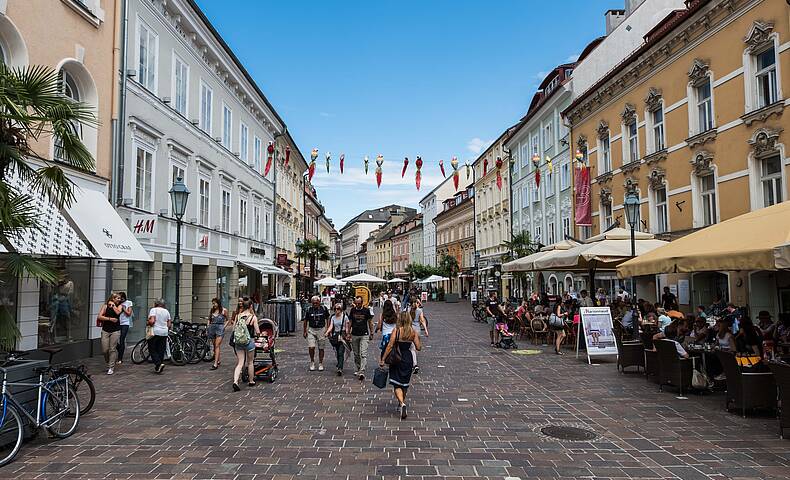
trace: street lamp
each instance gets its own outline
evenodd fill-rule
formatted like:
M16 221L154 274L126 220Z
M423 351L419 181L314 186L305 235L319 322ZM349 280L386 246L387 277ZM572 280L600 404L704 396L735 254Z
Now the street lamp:
M179 311L180 303L180 284L181 262L181 236L182 220L186 210L187 202L190 192L181 177L177 177L170 190L169 193L171 199L172 213L176 218L177 227L176 248L176 268L175 293L174 320L176 324L180 321Z
M297 262L296 285L296 296L298 302L300 298L301 274L301 251L303 243L301 239L297 238L295 243L296 249Z
M635 188L631 186L626 195L624 201L624 206L626 215L626 219L630 227L631 251L631 258L635 257L635 227L639 221L640 211L640 200ZM639 330L638 319L634 317L632 326L635 336L638 336ZM632 302L636 297L635 281L632 275L631 280L631 290Z

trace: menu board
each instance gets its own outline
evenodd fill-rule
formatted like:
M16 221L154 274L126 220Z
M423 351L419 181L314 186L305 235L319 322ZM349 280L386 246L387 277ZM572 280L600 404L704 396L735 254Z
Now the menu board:
M581 307L581 319L588 358L588 362L590 362L590 357L608 355L617 355L618 353L613 330L613 322L610 307Z

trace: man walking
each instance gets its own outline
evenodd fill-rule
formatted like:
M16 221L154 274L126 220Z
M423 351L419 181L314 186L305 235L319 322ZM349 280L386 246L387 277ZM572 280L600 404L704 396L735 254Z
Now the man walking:
M311 297L311 305L305 312L303 319L303 334L307 341L310 360L309 368L310 372L315 370L315 351L317 346L319 352L319 362L318 371L324 371L323 361L325 350L326 337L324 334L325 327L330 315L328 309L322 305L320 297L318 295Z
M494 332L496 327L495 326L499 318L503 317L504 314L499 304L496 291L492 290L489 294L489 298L486 302L487 321L490 328L489 334L490 332L491 347L495 346Z
M369 341L373 339L373 328L372 315L369 308L362 305L362 297L357 296L354 301L354 305L350 310L349 315L350 321L347 327L351 335L351 347L353 352L357 370L355 374L360 380L364 380L367 356L368 346Z

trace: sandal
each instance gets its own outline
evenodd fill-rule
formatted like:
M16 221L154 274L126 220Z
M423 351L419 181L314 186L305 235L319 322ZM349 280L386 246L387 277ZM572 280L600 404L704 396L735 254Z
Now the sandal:
M254 382L249 382L248 385L248 387L253 387L257 384Z
M214 364L216 365L212 365L210 368L211 370L215 370L218 369L218 365Z

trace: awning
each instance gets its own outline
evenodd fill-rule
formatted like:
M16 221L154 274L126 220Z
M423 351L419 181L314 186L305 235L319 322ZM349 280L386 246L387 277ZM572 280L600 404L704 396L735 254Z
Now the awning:
M534 266L534 262L540 259L542 259L558 251L568 250L578 245L578 243L568 240L562 240L562 241L543 247L537 252L527 256L503 264L502 269L506 272L510 272L531 271L535 270Z
M790 202L785 202L747 213L705 228L673 241L665 246L623 263L618 268L618 275L625 277L664 273L683 273L709 271L729 271L774 270L790 268Z
M66 209L66 213L83 235L100 258L109 260L152 261L149 255L133 235L131 231L102 193L92 190L76 188L74 193L76 198L71 206Z
M276 275L291 276L292 274L286 271L275 266L271 265L262 264L245 260L239 260L239 263L266 275Z
M536 270L578 270L585 271L591 268L613 268L618 264L631 258L631 250L630 231L622 228L616 228L588 239L584 243L567 250L556 252L552 255L536 260L534 266ZM654 239L653 235L635 231L635 255L641 255L668 244L663 241Z
M351 282L354 283L386 283L387 280L365 273L357 274L341 279L347 283Z

